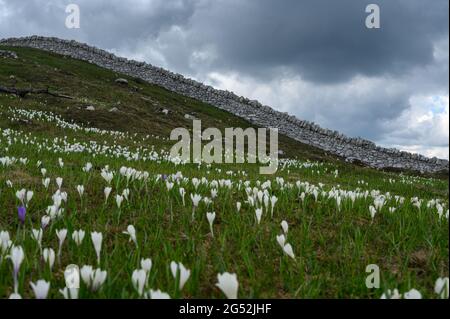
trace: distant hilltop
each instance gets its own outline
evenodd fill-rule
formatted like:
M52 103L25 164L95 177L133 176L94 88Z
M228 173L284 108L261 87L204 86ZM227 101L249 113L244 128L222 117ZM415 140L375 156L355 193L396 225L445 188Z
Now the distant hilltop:
M336 131L322 128L315 123L299 119L294 116L274 110L270 107L228 91L220 90L150 64L118 57L111 53L86 44L52 37L31 36L19 38L11 38L0 40L0 45L9 46L30 47L60 54L84 61L124 74L150 82L182 95L202 101L241 117L258 126L278 128L280 133L301 142L318 148L343 158L349 162L359 162L371 167L383 169L388 168L412 170L422 172L432 173L449 170L449 161L444 159L432 158L395 149L376 146L373 142L359 138L350 138Z

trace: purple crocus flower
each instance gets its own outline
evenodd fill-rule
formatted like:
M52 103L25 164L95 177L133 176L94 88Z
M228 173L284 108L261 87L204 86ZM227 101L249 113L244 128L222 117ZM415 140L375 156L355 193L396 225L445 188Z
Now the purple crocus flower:
M162 179L164 182L167 178L167 175L165 174L162 175Z
M26 208L23 206L19 206L18 209L18 217L22 224L25 222L26 212Z

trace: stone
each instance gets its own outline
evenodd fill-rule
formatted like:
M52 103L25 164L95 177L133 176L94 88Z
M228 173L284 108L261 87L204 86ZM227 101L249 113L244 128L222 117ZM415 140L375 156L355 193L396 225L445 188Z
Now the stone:
M128 80L127 80L123 78L119 78L115 80L115 83L122 85L128 85Z
M18 59L18 57L16 53L12 51L4 50L0 50L0 57L5 58Z

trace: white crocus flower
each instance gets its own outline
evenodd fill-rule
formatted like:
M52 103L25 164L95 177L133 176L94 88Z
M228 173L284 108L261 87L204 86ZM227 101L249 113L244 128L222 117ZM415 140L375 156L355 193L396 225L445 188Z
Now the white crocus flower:
M338 210L339 212L341 209L341 204L342 198L339 196L336 197L336 202Z
M70 288L64 287L64 288L59 290L60 294L65 298L63 299L78 299L78 293L79 289L75 288Z
M25 256L24 253L23 248L20 246L12 246L9 257L7 256L11 261L13 265L13 269L14 289L14 293L18 293L18 275L20 268Z
M30 282L30 286L31 286L37 300L38 299L46 299L47 297L50 286L50 283L45 281L46 280L38 280L36 283Z
M149 258L145 259L141 259L141 268L147 272L148 274L151 271L152 267L152 260Z
M207 219L209 223L210 230L212 237L214 237L213 226L214 221L216 217L216 213L214 212L210 213L209 211L206 215L207 215Z
M190 195L193 205L192 216L192 220L196 219L195 218L195 210L198 206L202 198L200 195L196 194L192 194Z
M184 266L181 262L179 263L172 261L170 265L171 272L175 280L176 279L177 279L179 273L179 290L181 291L189 278L191 273L188 269L184 267Z
M67 192L60 192L61 199L65 202L67 203Z
M306 196L305 192L302 192L300 196L301 201L304 202L304 201L306 197Z
M199 204L202 198L200 195L196 194L191 194L191 199L194 207L198 207Z
M138 270L134 270L132 276L132 282L133 286L137 291L139 295L139 296L143 296L146 283L146 279L147 275L146 271L142 269Z
M414 289L409 290L411 291L405 293L404 295L404 299L422 299L422 295L421 294L418 290Z
M137 245L136 231L134 226L133 225L129 225L127 228L127 231L124 231L123 234L125 234L129 236L130 238L129 240L134 242L134 243L137 247L138 243Z
M91 168L92 170L93 165L89 162L83 167L82 171L87 173L90 172Z
M62 214L63 209L61 209L54 205L47 207L46 212L52 221L58 217Z
M169 295L169 294L166 293L161 291L162 290L150 290L147 294L148 297L152 299L171 299Z
M248 197L248 201L246 202L250 205L248 206L254 207L255 205L255 201L253 197Z
M272 196L270 200L271 204L271 215L273 218L274 209L276 202L277 204L278 198L276 196Z
M26 196L27 205L29 202L30 202L34 194L33 191L27 191Z
M107 202L109 197L112 190L112 188L110 187L105 187L104 189L105 203Z
M98 232L91 232L91 239L93 243L94 247L97 257L97 263L100 264L100 255L101 253L103 236L102 233Z
M260 224L262 216L262 210L261 208L257 208L255 211L256 219L258 225Z
M42 248L42 241L43 233L42 229L32 229L32 237L37 243L40 249Z
M116 204L119 209L120 209L122 203L124 199L124 197L120 195L116 195Z
M236 205L237 213L239 213L241 209L241 202L237 202Z
M284 245L283 250L287 255L293 259L295 259L295 256L293 252L293 248L292 248L291 244L287 243L289 244L285 244L285 247Z
M77 246L80 246L85 236L85 231L81 230L75 231L72 234L72 238L75 242Z
M58 238L59 242L58 251L58 258L60 264L60 259L62 247L65 240L67 236L67 229L63 229L59 230L56 230L56 234Z
M210 199L211 198L206 197L204 197L203 200L204 204L205 202L206 207L210 207L208 206L214 202Z
M237 299L238 293L238 289L239 285L236 274L231 274L227 272L226 272L222 274L218 274L217 279L218 277L218 283L216 283L216 285L225 295L228 299Z
M49 225L51 218L51 217L47 215L43 215L41 218L41 228L44 229Z
M1 266L3 256L9 249L12 245L12 242L10 238L9 232L5 231L0 231L0 264Z
M16 196L19 200L23 206L28 206L28 204L31 200L34 194L34 192L32 191L27 191L24 189L19 190L21 191L16 191Z
M374 204L374 205L377 211L380 211L383 207L385 203L385 197L381 196L380 196L376 198L375 197Z
M180 195L182 199L182 203L184 207L185 205L185 195L186 193L184 188L180 188L179 191Z
M381 299L401 299L402 295L399 293L398 289L394 289L392 292L389 288L387 291L387 293L383 293L383 296L382 294Z
M99 290L104 283L106 279L107 275L107 272L100 269L96 269L93 273L92 286L91 290L95 291Z
M108 172L104 170L101 173L101 175L105 181L106 181L108 185L112 183L111 182L113 178L113 174L112 172Z
M281 234L282 235L276 236L276 239L278 243L281 247L283 250L286 242L286 238L285 235Z
M373 220L377 212L376 208L374 206L370 206L369 209L370 214L372 219Z
M166 182L166 187L168 192L169 192L173 189L174 185L174 183L167 181Z
M58 189L61 189L63 181L63 178L59 177L56 178L56 183L58 187Z
M94 270L92 266L88 265L86 265L82 267L80 271L81 275L83 281L86 285L89 288L93 291L96 291L101 288L105 281L107 276L107 272L100 269L99 268Z
M20 189L22 190L16 191L16 196L18 200L22 202L23 205L25 201L26 191L25 189Z
M83 281L86 285L86 286L90 287L91 283L91 276L93 272L93 267L90 265L84 265L80 270L80 274Z
M281 223L281 226L283 230L284 234L286 234L287 235L289 227L287 222L284 219Z
M192 178L192 183L195 189L196 191L201 182L200 180L196 178Z
M81 197L83 196L85 189L83 185L77 185L77 187L76 188L79 195Z
M56 210L57 208L58 210L61 205L63 200L61 194L57 192L58 193L55 193L52 197L53 202L53 206L55 206Z
M51 269L52 271L55 260L55 251L51 248L45 248L43 251L42 255L45 262L46 263L49 265L50 271Z
M127 189L124 189L122 193L122 196L126 199L124 200L129 201L129 197L130 191L127 187Z
M436 280L435 287L435 293L438 294L441 299L448 299L449 297L449 278L447 277L443 278L439 278Z

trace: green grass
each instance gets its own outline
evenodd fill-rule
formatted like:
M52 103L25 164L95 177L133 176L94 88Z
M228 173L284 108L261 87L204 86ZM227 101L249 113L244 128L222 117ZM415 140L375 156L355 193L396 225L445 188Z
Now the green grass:
M296 160L273 176L258 175L258 165L175 165L162 158L155 160L126 160L127 152L149 155L152 149L161 154L172 145L166 138L174 127L190 127L190 122L184 119L184 114L195 112L204 127L249 127L249 123L213 107L128 77L130 84L127 88L113 83L119 75L86 63L31 49L8 48L17 52L20 60L2 59L0 66L0 84L8 84L10 74L17 78L19 86L46 87L73 96L73 101L44 96L30 96L24 99L0 94L0 158L14 157L18 160L10 165L0 165L0 230L8 231L14 244L23 247L26 256L19 273L19 292L24 299L34 297L29 284L43 278L51 283L49 298L62 298L58 290L64 287L64 269L68 264L89 265L108 271L107 278L100 291L92 292L82 283L80 298L139 298L130 280L133 270L140 268L140 258L151 258L153 262L146 289L161 289L174 298L221 298L225 297L215 285L218 273L227 272L238 274L240 298L378 298L388 289L398 288L402 294L415 287L426 298L436 298L434 283L438 277L448 277L448 218L439 218L436 207L427 207L428 200L439 199L446 213L448 206L448 177L416 176L411 173L384 172L348 164L321 151L282 137L280 149ZM68 200L61 205L66 210L44 230L42 246L59 250L55 229L68 229L68 236L62 247L61 262L56 261L52 272L43 261L38 245L31 237L31 229L38 229L56 190L55 177L63 177L62 191L68 193ZM273 216L265 209L260 224L255 221L255 207L249 205L244 183L259 190L267 179L272 182L267 194L278 197ZM54 120L30 119L31 110L59 115L68 122L72 120L81 125L129 133L122 137L57 127ZM13 291L12 266L6 252L0 265L0 298L7 298ZM197 193L208 198L214 181L222 183L231 180L231 187L218 185L218 195L208 207L203 202L196 210L193 222L190 194ZM181 262L192 272L182 292L177 290L169 265L171 261ZM23 188L34 191L34 195L28 206L25 224L21 225L17 217L18 200L14 193ZM296 256L295 260L285 254L275 239L282 231L280 224L284 219L289 225L288 240ZM365 285L368 264L377 264L381 271L381 289L368 289ZM137 179L129 181L118 172L123 165L150 174L147 181ZM99 174L106 165L115 173L110 197L106 204L103 192L107 183ZM100 266L97 260L90 236L91 231L103 232L103 241ZM89 152L86 148L69 151L61 148L80 143L95 145L108 145L108 151ZM369 210L377 195L374 190L386 196L386 203L372 221ZM180 171L186 179L179 179L169 192L161 175L171 176ZM118 209L114 198L127 187L131 196ZM79 248L70 235L79 229L86 230L86 237ZM136 227L138 247L123 233L130 224ZM48 191L42 184L41 167L46 167L51 182ZM216 211L213 238L205 214ZM344 191L373 193L352 201ZM205 178L207 182L194 189L191 178ZM342 199L340 208L330 194L339 191ZM420 210L410 202L415 196L423 200ZM81 200L76 190L76 185L84 185L85 193ZM90 173L83 172L82 168L88 161L94 165ZM94 113L80 109L87 105L95 105ZM168 118L159 111L165 107L173 113ZM186 192L184 206L178 190L182 187ZM115 105L122 111L118 114L107 111ZM395 201L395 195L406 198L402 205ZM240 212L236 212L236 202L243 203ZM314 197L312 184L318 191L318 201ZM398 208L393 214L388 211L389 206ZM59 167L58 158L62 158L65 166ZM27 164L20 163L19 158L27 158Z

